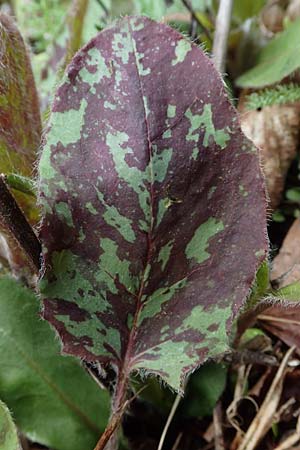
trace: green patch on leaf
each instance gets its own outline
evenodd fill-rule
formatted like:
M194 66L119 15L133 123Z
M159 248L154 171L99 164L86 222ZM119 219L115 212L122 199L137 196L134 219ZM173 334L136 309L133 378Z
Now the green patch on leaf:
M226 129L216 130L213 122L212 109L211 104L206 104L203 109L203 113L200 115L194 115L189 109L185 115L190 120L191 124L187 138L189 140L197 142L200 136L195 132L203 127L204 131L204 136L203 143L204 147L208 147L211 138L222 149L226 147L226 144L230 138L230 137Z
M207 221L199 226L190 242L188 244L185 251L187 258L191 259L195 259L199 264L203 262L208 259L210 255L207 251L209 244L209 240L214 236L224 230L224 225L222 221L219 221L214 218L209 218Z

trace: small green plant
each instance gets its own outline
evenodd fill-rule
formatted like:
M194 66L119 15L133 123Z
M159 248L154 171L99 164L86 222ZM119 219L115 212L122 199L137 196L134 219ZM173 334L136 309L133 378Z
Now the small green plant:
M300 101L300 86L292 83L285 85L279 85L275 87L262 90L251 94L247 97L246 101L246 105L247 109L260 109L269 106L276 105L280 105Z

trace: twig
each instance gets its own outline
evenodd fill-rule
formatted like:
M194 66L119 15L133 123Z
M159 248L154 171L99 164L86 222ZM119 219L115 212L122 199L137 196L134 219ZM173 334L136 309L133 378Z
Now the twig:
M281 416L282 416L287 412L291 410L292 406L296 404L296 399L294 398L289 398L284 404L280 406L279 410L275 413L273 420L274 420L274 423L277 423L281 421Z
M259 320L273 322L277 322L294 325L300 325L300 321L298 320L287 319L273 316L271 315L267 315L261 314L256 318Z
M270 368L272 367L267 367L266 371L265 371L254 385L248 392L248 395L251 396L259 396L262 389L264 385L266 380L270 374L272 369Z
M248 378L251 368L252 367L247 367L243 364L244 365L239 365L237 372L237 378L234 391L234 395L233 402L234 402L240 399L244 394L246 385L247 385Z
M243 364L241 365L250 364L255 364L269 366L278 366L278 362L276 357L272 356L260 351L254 351L246 349L244 349L237 351L233 351L229 353L224 356L223 360L232 364Z
M21 249L23 249L29 260L38 272L40 268L41 245L32 228L9 190L4 180L4 175L0 175L0 223L9 234L17 243Z
M299 442L300 438L300 416L298 416L298 418L295 432L291 435L286 438L288 439L286 439L277 446L274 450L288 450L295 447L292 447Z
M18 435L20 443L20 450L30 450L29 444L27 438L19 431L18 430Z
M222 409L222 405L220 401L218 401L213 411L214 436L214 440L215 450L225 450L225 446L223 433L222 422L223 422L222 418L223 414Z
M102 382L104 381L100 378L100 374L98 368L95 367L90 363L86 361L82 361L82 365L87 372L100 388L104 390L109 388L109 386L107 386ZM103 371L103 378L104 378L106 374L104 373L104 369Z
M177 395L171 409L161 436L157 450L162 450L165 439L166 436L170 425L176 412L178 406L182 397L180 396L182 395L178 394Z
M228 38L230 27L232 8L233 4L233 0L220 0L218 12L216 19L215 31L213 45L213 51L212 49L214 63L216 68L222 73L224 72L225 68L226 54L227 52Z
M194 18L193 16L191 19L190 28L189 32L191 40L195 41L195 40L197 37L197 22Z
M288 351L283 359L279 368L275 376L268 392L257 414L251 423L243 439L238 448L238 450L253 450L268 431L273 421L281 397L283 382L285 375L285 371L290 357L296 348L292 346Z
M227 419L231 426L236 430L239 435L243 434L241 427L240 429L240 424L239 420L242 420L240 416L239 416L237 412L238 406L241 402L246 400L252 403L256 411L257 412L259 408L257 404L254 399L250 396L243 396L236 400L233 400L229 406L227 407L226 412Z
M252 366L240 365L237 371L237 380L235 386L234 394L233 399L229 406L227 407L226 412L227 420L236 431L236 434L231 444L230 449L236 449L242 437L243 433L240 427L238 419L239 417L237 413L237 407L241 399L245 399L244 395L245 389ZM253 399L246 398L251 401Z
M182 0L182 2L191 14L192 18L200 27L203 31L206 36L209 40L210 42L212 39L209 30L202 24L194 10L190 1L191 0Z
M137 396L148 386L144 386L136 392L129 400L124 401L120 408L116 410L116 412L112 414L110 421L105 430L99 439L94 450L104 450L112 437L112 440L121 423L124 413L128 406L131 402L137 398Z
M183 435L183 432L180 432L177 437L171 450L177 450Z
M101 436L94 450L104 450L105 447L108 442L118 428L121 422L122 417L126 408L128 404L128 401L126 401L123 406L121 410L120 410L112 416L109 423L104 432Z

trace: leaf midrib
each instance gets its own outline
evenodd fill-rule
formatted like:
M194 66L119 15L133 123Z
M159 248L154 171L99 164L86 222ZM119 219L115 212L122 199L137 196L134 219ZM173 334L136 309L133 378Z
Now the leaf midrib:
M270 66L270 64L274 64L274 60L277 65L279 59L282 63L282 60L286 55L287 54L283 51L279 53L274 57L270 57L258 62L257 64L250 69L249 69L248 73L267 68L271 67ZM300 50L300 45L293 49L293 52L289 53L291 54L295 53ZM246 74L246 73L239 77L241 78L247 75ZM300 60L298 65L300 66Z
M11 341L15 347L17 351L25 361L29 367L33 370L35 374L39 376L49 387L53 391L54 391L64 404L66 404L71 411L74 412L89 429L94 432L99 433L99 427L64 393L48 376L40 366L39 364L38 364L24 352L17 342L11 335L0 328L0 333Z
M146 280L145 278L147 267L151 259L152 249L152 236L154 220L153 207L153 199L154 195L153 190L153 184L154 180L153 173L152 147L152 143L150 139L150 131L147 118L145 101L144 100L145 96L138 64L136 50L135 42L133 38L133 32L129 18L128 23L129 33L134 57L137 76L139 83L139 90L141 94L142 104L143 104L144 122L146 127L147 133L149 160L148 166L150 171L150 193L151 223L147 236L148 245L147 246L147 254L143 274L141 278L140 289L139 289L136 301L136 308L125 354L121 371L122 370L125 377L129 377L130 369L131 353L134 347L137 330L138 319L142 308L142 303L141 301Z

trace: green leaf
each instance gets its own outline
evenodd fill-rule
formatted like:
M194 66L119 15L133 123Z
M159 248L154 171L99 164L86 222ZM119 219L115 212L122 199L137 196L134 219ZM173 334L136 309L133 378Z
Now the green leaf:
M30 178L24 177L20 175L14 174L10 174L5 177L5 181L8 186L13 189L14 189L19 192L22 192L31 196L36 197L36 185L34 181Z
M135 10L137 14L143 14L157 20L161 20L165 16L169 14L181 12L188 13L188 10L183 3L182 0L174 0L170 2L163 0L134 0ZM211 8L212 4L212 0L191 0L191 4L195 12L196 11L203 11L207 8Z
M246 310L253 308L256 304L262 300L262 299L267 293L270 286L270 279L269 264L267 258L261 265L258 270L256 274L255 280L252 287L251 295L247 301Z
M285 222L286 219L284 215L281 211L277 210L273 212L272 216L272 220L277 223L281 223Z
M299 37L300 25L300 19L299 19L289 25L286 30L276 36L270 43L265 46L259 54L257 60L256 65L237 79L236 82L237 86L245 88L259 88L279 82L284 78L289 75L300 67L300 41Z
M296 281L296 282L290 284L279 289L275 291L272 291L272 295L277 298L288 301L300 302L300 281Z
M298 187L293 187L295 188L288 189L286 192L286 198L291 201L293 202L300 203L300 188Z
M243 347L247 346L248 343L259 336L265 336L265 334L261 329L257 328L248 328L242 335L239 341L239 348L243 348Z
M174 402L176 395L167 386L163 385L159 379L154 377L150 377L145 380L144 377L140 377L139 375L134 375L136 376L131 377L130 384L135 387L135 392L140 392L139 397L148 402L152 404L157 408L164 414L168 414Z
M211 415L216 404L223 392L226 385L227 373L227 368L224 364L210 363L206 363L190 377L185 398L182 406L184 415L185 414L196 417L202 417Z
M92 450L100 433L104 428L108 418L109 400L107 391L102 391L73 358L60 355L60 346L48 324L39 318L39 302L33 293L13 279L6 277L0 279L0 396L5 402L13 413L18 427L32 440L56 450Z
M247 19L257 15L261 10L265 4L267 0L234 0L233 7L233 16L241 22L243 22Z
M295 210L294 208L293 215L295 219L296 217L296 219L300 217L300 209L296 208Z
M21 450L18 437L17 431L15 425L8 409L4 403L0 401L0 446L1 450Z

